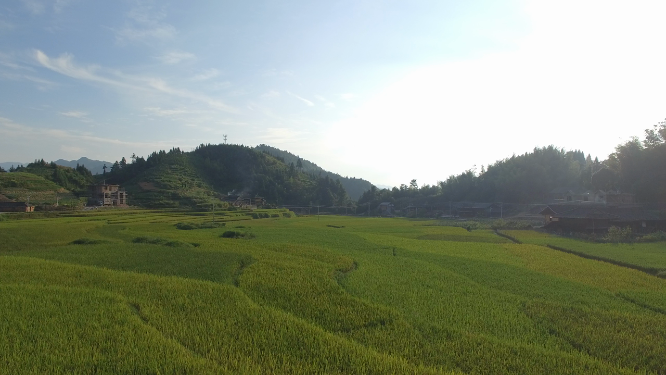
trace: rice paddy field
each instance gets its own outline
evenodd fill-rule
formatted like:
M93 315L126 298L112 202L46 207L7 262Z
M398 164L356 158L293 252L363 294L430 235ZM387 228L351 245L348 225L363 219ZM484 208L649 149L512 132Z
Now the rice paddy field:
M56 217L6 216L0 225L0 374L82 373L299 374L308 373L391 374L666 374L666 281L648 273L551 249L544 245L561 239L528 232L510 233L524 243L516 244L490 231L441 226L419 220L328 216L296 217L287 211L269 210L253 216L243 212L207 213L125 210L65 214ZM666 243L657 243L643 251L610 245L596 249L581 241L579 247L608 254L658 268L666 255Z

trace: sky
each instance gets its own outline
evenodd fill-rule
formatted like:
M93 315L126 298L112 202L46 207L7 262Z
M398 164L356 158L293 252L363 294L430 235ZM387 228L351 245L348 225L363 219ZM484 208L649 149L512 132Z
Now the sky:
M581 151L603 160L620 144L666 118L666 32L662 31L666 1L483 0L457 1L438 0L224 1L178 1L6 0L0 6L0 162L89 158L112 161L174 147L190 152L199 144L231 143L251 146L266 144L288 151L344 176L364 178L379 186L398 186L416 179L419 185L434 184L456 174L547 145Z

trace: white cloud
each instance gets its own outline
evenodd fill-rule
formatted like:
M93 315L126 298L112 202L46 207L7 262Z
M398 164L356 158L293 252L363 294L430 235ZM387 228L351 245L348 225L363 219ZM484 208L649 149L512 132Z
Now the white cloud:
M264 70L261 72L262 76L267 77L285 78L294 76L294 72L289 70L285 70L279 71L277 69L273 68L272 69L268 69Z
M61 157L59 152L64 151L63 147L73 151L75 147L83 154L90 156L105 154L99 157L110 159L117 158L119 154L126 154L146 152L174 147L188 147L180 140L152 142L125 141L111 137L103 137L77 132L53 129L36 128L17 123L7 118L0 117L0 159L12 158L12 156L30 159L35 158L34 151L41 153L45 159L56 159ZM20 145L31 145L26 148ZM51 153L48 157L44 153Z
M192 78L192 80L197 81L204 81L219 76L220 72L216 69L212 68L203 71Z
M280 92L275 90L270 90L260 96L263 98L276 98L281 96Z
M151 6L145 5L141 5L132 9L127 15L126 25L119 29L115 30L117 41L123 43L128 41L135 42L147 42L157 40L165 40L172 39L177 33L176 27L162 21L166 16L165 12L161 10L155 9Z
M58 85L54 82L30 75L22 74L17 74L4 72L0 72L0 79L10 80L15 81L19 81L23 80L32 82L36 84L37 88L41 91L46 91L53 88Z
M84 155L87 151L85 148L77 146L67 145L61 145L59 149L69 155L73 155L78 156Z
M331 108L335 108L335 104L332 102L331 102L324 97L319 95L315 95L315 98L322 102L326 107Z
M160 56L156 57L163 63L172 65L180 63L184 61L195 60L196 56L194 54L186 52L170 52Z
M301 101L306 104L306 105L311 107L316 105L313 102L302 97L287 91L287 95L288 94Z
M66 112L60 112L60 114L67 117L78 118L80 119L85 118L88 114L84 112L78 111L70 111Z
M345 93L340 95L340 97L344 100L349 101L354 99L355 97L356 99L356 95L352 93Z
M55 0L55 2L53 6L55 12L60 12L64 10L64 8L68 7L73 1L74 0Z
M143 109L152 114L160 117L179 118L185 115L197 115L212 114L212 111L207 111L188 109L184 108L170 109L166 109L159 107L147 107Z
M232 83L228 81L224 81L222 82L215 82L210 85L210 89L213 90L223 90L232 87Z
M279 127L281 128L269 128L262 130L262 134L260 138L263 143L271 145L286 145L301 142L304 138L307 133L300 131L287 128Z
M46 9L46 5L43 1L33 0L21 0L21 1L28 10L32 13L36 15L44 13L45 9Z
M189 99L203 103L213 108L227 112L235 113L237 110L223 102L205 95L187 90L174 88L162 79L151 77L140 77L128 76L118 72L114 75L122 79L112 78L108 78L101 74L102 69L98 66L94 65L83 67L74 64L72 54L63 54L57 58L51 58L39 50L35 50L34 55L36 60L43 66L58 73L77 79L99 83L119 88L142 92L151 91L166 94L177 97Z

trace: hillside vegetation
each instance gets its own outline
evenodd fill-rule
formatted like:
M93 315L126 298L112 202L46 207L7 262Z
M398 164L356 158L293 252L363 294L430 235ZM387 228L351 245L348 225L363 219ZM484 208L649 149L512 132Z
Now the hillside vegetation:
M23 202L28 201L34 205L38 205L42 204L53 205L58 201L62 204L67 204L79 201L77 197L69 191L61 186L40 176L26 172L14 172L10 173L0 173L0 194L10 200L19 201Z
M133 156L130 162L123 160L114 164L106 174L98 177L105 179L109 183L119 184L129 191L131 204L149 207L193 207L217 203L229 193L246 194L252 197L261 195L272 205L282 204L303 205L315 204L329 206L350 204L350 200L344 188L338 180L306 174L266 153L256 151L248 147L236 145L218 144L220 145L201 145L191 152L184 152L176 148L169 151L154 152L145 159Z
M548 203L548 193L555 188L616 191L634 194L638 202L649 204L666 203L666 169L662 168L666 160L666 120L650 129L646 129L643 141L636 137L616 147L615 151L606 160L600 161L579 150L569 151L552 146L536 148L521 155L515 155L479 168L470 169L456 175L452 175L436 184L419 186L417 179L392 189L379 189L373 186L358 199L359 213L382 202L391 202L399 209L411 205L447 207L449 202L469 201L474 202L496 202L526 204Z
M3 315L0 325L0 360L8 373L276 373L589 374L662 374L666 368L666 321L663 302L666 298L666 281L636 270L587 259L536 244L516 244L487 230L469 231L429 221L324 216L295 218L286 210L211 213L121 210L64 214L52 219L14 220L28 215L8 215L0 224L0 302Z
M282 150L263 144L255 147L255 150L264 151L283 161L289 165L294 164L301 172L323 177L327 177L333 180L339 180L349 196L353 200L358 200L364 192L369 190L372 185L370 182L361 178L349 177L343 177L339 174L327 171L312 162L303 159L287 151Z

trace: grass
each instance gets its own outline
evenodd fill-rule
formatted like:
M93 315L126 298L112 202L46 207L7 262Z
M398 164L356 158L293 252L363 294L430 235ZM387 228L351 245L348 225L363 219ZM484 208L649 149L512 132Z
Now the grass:
M662 373L666 366L666 281L638 271L549 249L531 232L510 232L525 244L516 244L490 231L441 226L424 220L336 217L286 218L281 211L263 211L258 220L244 212L225 218L226 226L207 227L212 218L205 213L127 210L71 214L31 220L5 220L0 223L0 363L11 363L8 373L127 373L425 373L522 374L528 373L603 374ZM255 235L251 241L223 238L225 232ZM178 222L198 230L178 230Z
M661 271L666 271L666 241L645 243L611 244L595 243L557 236L546 233L531 231L505 231L510 235L515 237L524 243L528 243L540 245L550 245L562 248L579 253L612 261L619 262L643 268L652 271L652 273L657 273Z
M57 202L61 205L73 205L78 206L81 202L74 194L53 182L34 174L26 172L13 172L11 173L0 173L0 193L10 199L17 201L29 201L33 205L53 205Z

